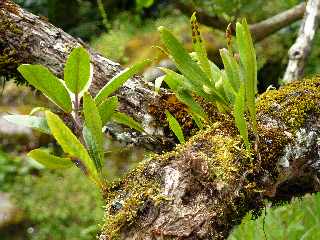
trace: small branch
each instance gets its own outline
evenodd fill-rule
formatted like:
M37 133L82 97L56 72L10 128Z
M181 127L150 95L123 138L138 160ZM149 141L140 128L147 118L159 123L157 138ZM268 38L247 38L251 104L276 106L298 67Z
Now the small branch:
M260 22L252 25L250 27L254 40L257 42L262 40L268 36L289 25L298 20L302 18L305 11L306 5L304 2L290 9L276 15Z
M317 29L320 16L320 0L309 0L306 7L306 11L305 16L301 25L296 42L292 46L289 51L289 60L285 74L283 79L284 83L288 83L295 80L302 78L304 73L304 68L311 49L313 40Z
M258 23L253 24L249 27L252 33L252 36L255 42L259 42L270 35L285 27L302 18L305 10L305 3L302 3L290 9L269 18ZM203 24L223 31L227 28L229 23L224 19L218 16L208 14L205 10L192 7L194 6L188 5L180 2L175 5L181 10L181 11L189 15L196 11L198 13L198 17L199 21ZM234 23L230 26L233 34L235 33Z

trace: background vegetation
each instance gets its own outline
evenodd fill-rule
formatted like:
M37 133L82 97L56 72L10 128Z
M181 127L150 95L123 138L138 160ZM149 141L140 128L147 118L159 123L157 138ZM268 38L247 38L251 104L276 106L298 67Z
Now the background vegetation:
M0 193L9 193L13 202L18 207L20 214L16 217L23 219L11 225L0 228L1 239L30 239L34 240L83 239L93 239L99 230L99 225L103 216L103 204L95 187L75 168L60 172L48 170L25 157L25 153L36 146L45 145L55 149L56 145L53 140L43 135L22 130L9 132L0 127ZM81 38L106 57L126 65L153 56L155 51L151 46L162 46L157 28L161 25L171 28L188 49L192 47L189 30L189 16L178 8L179 1L154 0L154 1L102 0L108 21L103 22L96 0L16 0L17 3L34 13L47 17L49 21L75 36ZM236 227L229 239L319 239L320 235L318 229L320 222L320 194L314 194L266 210L266 216L262 215L257 220L251 220L252 215L248 214L240 226ZM287 51L294 41L299 27L299 21L260 42L256 45L259 71L258 77L260 93L270 85L279 86L287 61ZM184 4L193 5L206 10L208 14L218 16L231 22L235 17L246 17L249 23L257 22L298 4L300 0L271 1L255 0L199 0L187 1L179 0ZM5 85L0 100L0 113L10 112L27 113L35 103L45 106L49 104L41 95L26 87L16 87L10 82ZM143 158L143 152L138 149L125 149L120 143L109 153L107 166L110 179L118 177ZM221 60L216 57L217 49L225 45L224 32L202 25L207 50L212 61L221 67ZM306 68L306 75L320 73L320 47L315 43ZM159 62L166 56L159 52L157 61ZM314 43L320 42L319 30Z

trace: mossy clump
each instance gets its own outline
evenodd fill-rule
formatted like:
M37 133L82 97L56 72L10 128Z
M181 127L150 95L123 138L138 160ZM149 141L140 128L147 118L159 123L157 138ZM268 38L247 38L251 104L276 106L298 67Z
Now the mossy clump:
M208 167L208 180L213 180L221 182L230 182L235 177L235 173L239 171L240 165L244 164L245 165L250 162L249 156L242 145L240 138L236 136L231 136L225 133L224 126L220 123L216 123L215 125L202 132L194 137L190 140L190 146L195 146L194 153L196 153L196 158L202 159L201 161L205 160Z
M278 119L291 128L294 132L304 125L306 118L311 112L316 114L320 114L320 107L319 109L320 101L320 76L316 76L311 78L300 81L296 81L288 85L277 90L270 90L260 96L257 106L258 111L260 116L266 115L273 118Z
M162 198L160 194L160 176L149 176L145 168L147 161L142 163L125 177L120 181L112 183L110 187L104 191L104 197L107 203L105 208L106 210L103 228L103 232L108 238L106 239L121 239L120 234L120 230L122 227L129 226L138 215L143 215L143 211L148 211L148 204L157 205Z
M27 44L26 40L22 40L23 30L13 21L8 18L2 10L0 10L0 75L4 76L5 80L15 79L17 84L23 83L27 83L22 77L16 70L19 64L24 63L22 62L26 60L22 56L24 52L25 52L27 48ZM16 49L7 43L15 41L19 42L19 47ZM15 6L8 3L9 5L5 6L10 12L14 11ZM10 38L10 40L7 39Z

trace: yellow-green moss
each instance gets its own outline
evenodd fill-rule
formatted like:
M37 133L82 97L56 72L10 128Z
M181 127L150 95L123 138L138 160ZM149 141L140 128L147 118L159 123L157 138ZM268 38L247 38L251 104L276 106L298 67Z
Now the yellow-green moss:
M210 180L215 180L223 182L227 182L231 181L235 174L234 173L239 171L238 166L245 163L244 161L249 159L245 150L238 136L230 136L225 130L225 126L221 123L217 122L216 124L192 138L189 144L196 146L197 143L203 143L195 152L197 156L201 161L205 160L207 164L209 173L208 178Z
M162 198L160 194L160 182L155 178L151 177L149 178L143 174L146 162L142 162L138 167L131 172L122 180L118 182L114 182L110 188L104 193L107 204L106 208L105 221L103 228L103 233L110 239L120 239L120 229L126 225L129 225L137 215L147 200L151 200L156 206Z
M296 81L278 90L270 90L260 96L257 106L257 109L260 114L266 114L277 119L279 119L283 122L294 131L301 127L305 122L306 118L310 112L316 113L320 113L319 105L320 103L320 77L318 76L312 78L301 81Z
M0 75L4 76L7 80L14 78L19 82L24 83L24 79L18 74L16 69L23 59L20 54L25 51L27 47L27 43L23 40L21 41L23 33L22 29L13 21L9 19L5 16L3 10L0 10L0 45L2 45L2 48L0 52ZM17 38L10 41L20 41L19 45L16 49L9 45L8 44L7 38ZM17 11L16 7L8 2L4 4L4 8L8 11L12 12Z

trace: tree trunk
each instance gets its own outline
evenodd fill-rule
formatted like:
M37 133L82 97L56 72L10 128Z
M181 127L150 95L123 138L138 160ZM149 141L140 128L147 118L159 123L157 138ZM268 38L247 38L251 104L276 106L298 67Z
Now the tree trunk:
M320 153L320 77L293 83L278 90L271 90L260 96L258 103L258 131L259 135L258 152L254 152L250 155L245 151L232 117L217 113L214 107L206 106L211 124L204 130L199 132L184 144L167 153L151 156L120 181L112 184L103 194L106 201L106 216L100 240L123 239L225 239L231 230L250 209L258 213L263 206L263 200L287 200L294 196L301 196L305 193L319 191ZM49 23L21 9L7 0L0 2L0 39L1 63L1 72L14 72L19 63L43 64L61 77L64 62L72 47L82 44ZM162 149L171 137L163 132L161 117L165 108L174 107L176 113L184 116L184 106L176 102L174 96L166 93L156 96L146 83L139 77L135 77L117 92L121 100L121 110L130 114L143 123L148 132L155 135L158 142L148 135L140 135L122 127L111 126L110 131L115 135L129 142L143 143L144 146L157 146ZM94 82L89 91L94 94L115 74L121 70L120 66L100 56L89 49L91 53L94 66ZM191 129L186 120L184 127Z
M283 78L284 83L288 83L292 81L297 80L302 78L304 73L304 68L305 66L312 47L312 43L317 29L320 16L320 0L309 0L307 3L305 16L304 17L296 41L292 46L289 51L289 60L286 71Z

